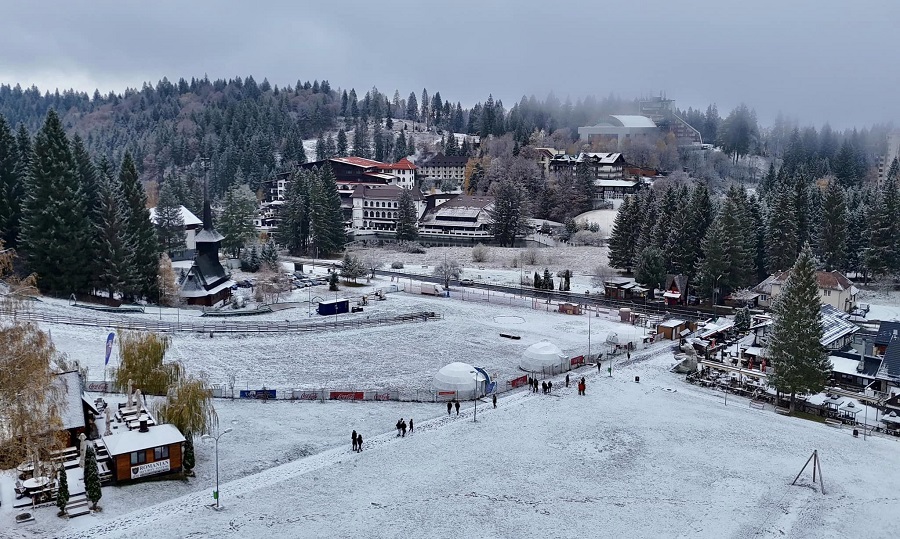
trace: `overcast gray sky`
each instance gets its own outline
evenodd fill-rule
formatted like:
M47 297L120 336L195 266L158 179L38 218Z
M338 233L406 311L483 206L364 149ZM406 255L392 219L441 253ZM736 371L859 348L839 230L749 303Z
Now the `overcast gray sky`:
M716 102L722 116L742 101L756 109L762 123L769 124L780 110L804 124L830 122L837 129L900 120L897 31L900 26L899 0L578 0L553 2L522 0L383 1L358 0L178 1L132 2L107 0L48 2L4 0L0 24L0 82L49 88L118 91L167 76L171 80L208 74L211 79L251 75L281 85L326 78L336 87L355 87L360 95L374 85L390 97L397 88L404 97L425 87L469 106L493 93L509 107L524 94L544 97L552 89L558 97L616 94L626 98L664 92L682 108Z

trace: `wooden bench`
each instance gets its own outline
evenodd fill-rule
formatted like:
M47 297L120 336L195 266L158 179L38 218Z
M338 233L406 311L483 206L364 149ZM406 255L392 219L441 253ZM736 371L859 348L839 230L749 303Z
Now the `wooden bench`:
M757 400L750 400L748 405L752 408L761 410L765 408L765 402Z
M775 411L777 414L784 415L790 415L790 410L791 409L778 406L775 407Z
M826 417L825 422L826 425L838 428L842 428L844 424L839 420L831 418L827 418Z

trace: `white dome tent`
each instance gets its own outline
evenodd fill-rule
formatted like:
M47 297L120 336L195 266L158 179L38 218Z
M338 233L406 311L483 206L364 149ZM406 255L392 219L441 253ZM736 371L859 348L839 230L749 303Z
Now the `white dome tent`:
M520 369L528 372L552 375L561 372L566 369L568 361L568 357L553 343L546 341L541 341L528 347L523 354L519 365Z
M456 392L458 398L473 398L477 388L480 394L484 394L485 390L486 377L473 366L469 364L461 362L453 362L441 368L434 377L433 382L433 387L439 392Z

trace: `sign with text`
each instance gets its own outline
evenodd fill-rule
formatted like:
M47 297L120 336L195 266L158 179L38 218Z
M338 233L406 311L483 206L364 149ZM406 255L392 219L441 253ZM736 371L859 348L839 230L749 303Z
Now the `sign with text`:
M305 391L300 393L299 398L301 400L317 400L318 398L318 393L314 391Z
M264 389L260 390L241 390L239 393L239 398L244 399L276 399L276 390L270 389Z
M364 400L364 392L344 391L331 391L329 394L329 400Z
M511 387L515 388L526 385L528 377L527 375L523 375L508 382Z
M105 365L108 365L112 350L115 334L111 332L108 335L106 343L105 361Z
M582 365L585 363L585 359L583 355L582 355L571 358L571 365Z
M170 471L170 460L168 459L134 466L131 466L131 479L136 479L142 477L163 473Z
M86 385L86 391L91 392L108 392L108 382L102 381L88 381Z
M376 392L374 395L374 400L379 401L387 401L391 400L391 397L389 392L385 392L381 393Z

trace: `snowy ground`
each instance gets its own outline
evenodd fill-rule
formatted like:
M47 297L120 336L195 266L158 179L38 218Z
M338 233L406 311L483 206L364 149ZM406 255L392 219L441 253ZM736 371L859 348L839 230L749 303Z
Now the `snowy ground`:
M400 292L389 294L387 301L371 301L363 313L340 315L339 319L427 311L442 313L443 320L328 332L293 333L276 336L269 334L224 334L174 333L170 357L182 361L189 372L206 374L211 383L226 384L233 374L237 389L257 389L263 386L280 389L391 389L400 391L406 399L415 396L416 391L430 391L432 378L439 368L453 361L464 361L484 368L503 383L522 374L517 368L522 353L528 346L542 340L551 340L571 357L588 353L588 315L574 316L553 312L554 306L524 298L456 287L448 299ZM42 323L43 328L49 330L58 349L88 368L91 380L102 380L106 335L115 328L95 328ZM615 312L602 311L602 316L590 319L592 353L607 352L603 343L610 331L627 340L641 337L642 329L614 321ZM254 320L308 320L306 302L297 307L250 318ZM362 288L342 290L338 295L355 301L374 288L392 285L389 277L380 277ZM305 302L308 296L333 297L322 286L313 291L297 290L290 299ZM53 313L73 313L64 302L50 301L37 307ZM142 315L122 315L154 319L160 316L155 308ZM521 335L521 341L501 337L500 332ZM173 320L174 310L163 310L162 318ZM181 319L197 316L197 311L182 312ZM320 319L313 306L313 319ZM115 355L109 365L117 364ZM80 309L75 315L86 316Z
M255 535L299 537L451 537L798 537L895 537L892 516L900 500L896 490L900 474L897 440L853 438L848 431L748 407L746 400L730 396L727 407L716 392L688 385L667 370L673 360L667 352L616 371L611 378L590 371L584 398L558 384L552 397L518 392L501 397L497 411L480 405L476 423L467 403L460 418L447 418L432 407L410 412L435 419L418 421L415 435L397 440L391 426L408 408L385 408L380 404L234 403L249 425L220 448L223 473L230 479L253 467L275 466L277 453L285 463L221 484L225 512L210 510L209 447L199 457L202 477L187 484L167 482L104 489L104 512L65 523L54 516L55 509L40 509L35 523L13 526L10 512L4 508L0 528L12 537L59 536L93 538L122 537L243 537ZM789 486L814 449L819 451L827 493L822 494L806 470L797 486ZM350 453L346 438L351 427L362 423L367 448L360 454ZM382 435L371 436L383 417ZM291 452L270 447L294 447Z

